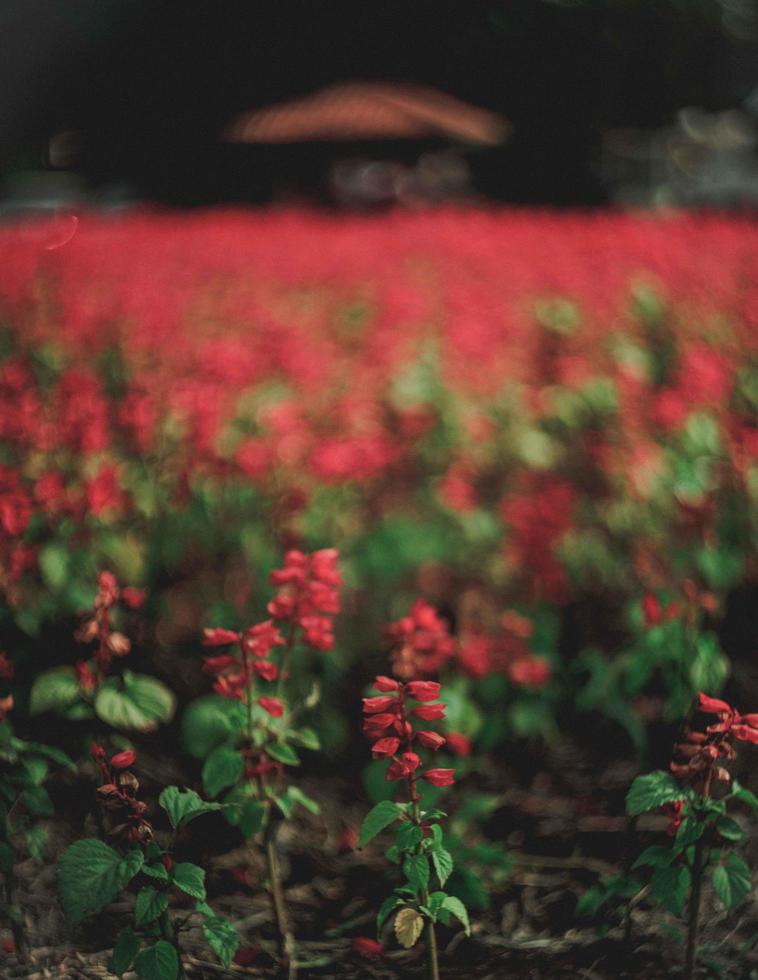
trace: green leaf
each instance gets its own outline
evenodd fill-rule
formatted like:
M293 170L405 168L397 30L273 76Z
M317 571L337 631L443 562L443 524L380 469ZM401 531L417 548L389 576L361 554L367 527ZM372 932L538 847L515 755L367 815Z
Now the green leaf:
M25 833L25 840L26 846L30 854L35 860L40 861L44 859L49 837L47 829L41 826L33 826Z
M385 922L394 909L401 905L405 904L402 899L395 895L391 895L383 901L377 914L376 923L378 936Z
M651 889L653 893L669 911L676 915L681 915L688 897L691 879L690 869L683 865L675 866L657 866L651 880Z
M43 817L49 817L54 815L54 808L49 795L45 789L41 786L33 786L24 790L20 798L31 814Z
M717 865L711 872L711 877L714 889L728 911L741 904L750 895L752 888L752 878L750 869L740 857L733 853L729 853L724 862Z
M692 817L685 816L680 825L677 831L675 841L675 846L677 850L682 850L699 839L702 835L705 828L702 821Z
M425 854L409 855L403 863L403 871L410 885L419 893L426 890L428 886L430 876L430 872L428 859Z
M239 945L239 941L234 924L224 917L215 916L204 919L203 930L206 940L224 967L229 967L231 963Z
M263 828L267 811L267 807L262 801L256 800L248 800L242 805L239 817L238 825L245 838L248 838L259 832Z
M305 748L310 750L317 751L321 749L321 743L315 730L309 727L306 727L292 733L290 737Z
M63 543L51 542L41 548L38 555L38 564L45 584L52 592L59 592L64 586L70 577L69 566L71 555L69 550Z
M244 721L244 707L238 702L213 694L193 701L186 709L182 718L182 740L188 752L196 758L203 759L215 748L229 740L229 736L237 732L241 732Z
M182 862L174 865L171 873L171 877L175 885L183 891L196 899L204 900L206 896L205 887L205 872L201 867L189 862Z
M671 847L665 847L661 845L651 845L642 852L632 866L633 871L645 865L653 867L670 865L675 855Z
M168 898L165 892L159 891L154 886L146 886L138 893L135 903L134 913L136 926L144 926L156 920L168 907Z
M396 835L396 844L399 849L407 851L414 850L421 842L423 838L423 831L417 824L410 822L405 822L398 829Z
M224 744L213 750L207 758L203 766L202 773L203 786L206 793L211 796L216 796L224 789L235 784L240 778L244 769L244 761L239 751Z
M467 936L470 935L470 927L468 915L466 908L457 897L447 895L441 905L440 910L451 914L457 918L461 923Z
M745 832L739 824L733 819L727 816L722 816L717 821L715 825L718 832L724 839L731 841L737 841L745 837Z
M740 801L751 807L754 811L758 811L758 798L749 790L739 784L737 780L734 780L732 784L732 792L734 797Z
M65 914L72 924L78 923L88 915L99 911L115 899L121 890L140 870L144 861L142 850L135 849L128 852L124 857L99 839L85 839L76 842L68 848L60 858L57 868L57 883L60 900Z
M378 803L369 811L360 828L359 847L364 847L383 830L402 816L404 811L399 805L391 801L387 800Z
M592 916L605 901L608 897L604 890L597 886L593 886L580 896L575 907L575 915L579 917L588 916Z
M292 801L299 804L309 812L315 815L319 814L321 809L319 803L306 794L298 786L289 786L287 793Z
M272 758L286 765L296 766L300 764L300 760L293 748L285 743L272 743L266 746L266 753Z
M162 791L159 798L159 805L167 812L172 828L177 829L184 826L197 817L205 813L224 809L221 803L204 801L197 793L190 789L181 789L175 786L169 786Z
M148 865L146 864L141 869L143 874L160 881L168 881L169 877L168 872L163 864Z
M72 759L63 751L53 746L50 746L35 742L27 741L23 743L23 750L27 753L38 755L50 760L66 768L75 770L76 766Z
M285 794L272 796L273 803L280 809L285 819L290 819L293 815L295 803L285 791Z
M44 672L35 679L31 690L29 710L31 715L35 715L51 710L61 711L80 699L81 695L80 689L73 667L65 666Z
M114 727L128 730L149 731L155 730L161 722L170 722L175 710L175 696L163 683L154 678L125 671L122 678L109 677L102 685L95 698L95 711L99 718Z
M126 927L119 935L115 944L113 954L110 960L108 968L113 973L120 977L128 970L139 950L140 944L138 939L131 927Z
M23 759L22 763L24 771L24 782L33 786L41 786L45 779L48 773L48 764L46 760L39 757L31 756Z
M441 886L443 887L452 872L454 867L454 863L452 855L445 848L436 848L431 855L433 865Z
M429 827L432 833L432 836L428 843L431 849L437 849L443 847L443 834L442 829L438 824L434 824Z
M140 980L177 980L179 965L177 954L173 945L166 941L162 940L147 948L138 954L134 962L134 967Z
M666 803L682 800L686 798L686 792L676 781L671 774L659 771L637 777L632 784L626 798L626 809L628 815L633 816L655 809Z

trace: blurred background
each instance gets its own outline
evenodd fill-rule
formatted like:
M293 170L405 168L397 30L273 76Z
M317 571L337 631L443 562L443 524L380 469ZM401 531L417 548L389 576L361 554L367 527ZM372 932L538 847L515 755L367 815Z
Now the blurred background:
M110 207L144 199L184 206L237 202L306 201L351 208L379 207L399 201L412 205L466 198L570 206L607 203L754 206L758 198L756 123L758 116L758 5L752 0L506 0L359 3L247 2L160 4L141 0L5 0L0 16L4 50L0 63L0 183L4 212L82 200Z

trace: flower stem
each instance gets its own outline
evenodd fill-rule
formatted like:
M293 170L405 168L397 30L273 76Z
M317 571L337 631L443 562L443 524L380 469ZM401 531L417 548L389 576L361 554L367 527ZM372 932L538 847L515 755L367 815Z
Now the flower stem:
M276 922L281 961L289 980L294 980L297 973L293 935L289 927L287 913L281 881L276 844L276 829L269 813L264 832L264 842L268 875L270 891Z
M692 871L692 882L689 905L688 926L684 980L692 980L696 964L697 955L702 875L702 859L704 846L702 838L696 842Z

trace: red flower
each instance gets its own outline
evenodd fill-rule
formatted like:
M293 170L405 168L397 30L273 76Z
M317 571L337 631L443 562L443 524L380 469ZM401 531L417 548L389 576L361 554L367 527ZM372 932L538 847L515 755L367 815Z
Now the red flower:
M417 701L424 702L434 701L439 696L440 690L440 683L429 681L412 681L406 685L406 691L409 696Z
M438 787L445 787L453 784L455 780L455 770L438 768L439 769L429 769L422 773L422 778L431 784Z
M419 730L415 732L414 737L425 747L435 751L445 744L448 739L432 731Z
M376 696L378 697L366 698L363 699L363 712L367 714L372 714L384 712L389 712L394 713L397 707L397 700L391 696Z
M277 698L267 697L259 697L257 703L262 708L272 716L277 718L282 716L284 712L284 705L282 701Z
M202 670L206 673L214 675L220 674L234 666L238 666L238 661L234 656L227 654L217 656L204 658Z
M396 754L400 745L400 740L395 737L386 737L378 740L372 748L372 757L375 759L392 756Z
M13 696L10 695L4 698L0 698L0 721L4 720L8 712L13 709L14 703Z
M660 603L657 597L651 593L648 593L643 596L642 603L642 607L647 627L649 628L660 623L662 618L662 612Z
M397 691L399 687L399 683L395 680L389 677L383 676L377 676L374 683L374 689L384 692Z
M385 779L389 781L394 781L405 778L412 774L418 768L421 763L421 759L416 753L410 752L405 752L398 758L393 760L388 768Z
M0 679L7 680L12 680L14 676L15 671L13 663L12 663L4 652L0 652Z
M131 609L138 609L143 605L146 598L146 590L129 587L121 589L121 600Z
M110 760L110 764L113 769L124 769L128 768L134 764L136 760L136 753L132 750L127 750L114 755Z
M370 715L364 719L363 730L370 738L381 738L390 729L396 729L399 723L395 714L383 713Z
M356 937L352 939L351 944L353 951L363 956L371 957L382 956L384 952L384 948L381 943L374 939L367 937Z
M462 734L454 732L448 732L446 735L447 746L450 752L459 757L468 757L471 753L471 740Z
M552 673L550 664L546 659L537 657L518 659L508 667L508 674L511 680L515 684L528 687L539 688L545 686L549 681Z
M263 680L270 682L274 681L278 676L279 671L277 665L268 661L262 660L257 660L252 663L252 668Z
M240 634L230 630L222 628L207 628L203 630L204 635L203 646L222 646L239 642L240 638Z
M444 719L447 705L444 703L426 704L413 708L411 713L416 717L426 721Z

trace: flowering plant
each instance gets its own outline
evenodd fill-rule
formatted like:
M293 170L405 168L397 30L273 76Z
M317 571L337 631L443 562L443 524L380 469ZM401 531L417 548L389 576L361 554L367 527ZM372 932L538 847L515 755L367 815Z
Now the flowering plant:
M96 716L116 728L144 731L154 730L159 723L171 721L175 708L175 696L163 683L154 678L124 669L120 675L110 674L114 661L127 655L131 649L131 641L124 633L114 627L114 619L124 608L134 610L144 603L144 591L129 587L120 587L112 572L102 571L98 578L98 589L92 610L87 613L74 637L82 644L95 644L92 658L79 660L72 666L63 666L41 673L33 684L30 700L30 713L37 714L53 710L72 720L85 720Z
M758 714L741 715L726 702L700 693L691 708L674 749L669 773L660 771L637 777L630 788L626 802L627 813L632 817L660 808L669 819L667 833L673 839L669 846L651 845L637 859L634 868L652 867L651 890L667 909L680 916L688 903L688 933L684 976L689 980L694 974L697 951L702 881L707 872L717 896L729 911L747 898L752 888L752 875L745 861L729 847L746 836L742 826L726 812L731 801L738 801L758 812L758 798L733 779L722 763L735 759L734 740L758 744ZM715 791L720 785L726 790L720 794Z
M194 915L201 917L204 937L223 965L229 967L238 945L235 927L226 917L216 915L206 902L205 871L192 862L175 862L172 856L176 836L189 822L210 811L221 809L221 804L203 801L194 791L171 786L163 790L158 800L172 827L167 846L160 846L146 803L138 798L139 782L132 769L137 760L134 750L123 750L109 757L103 746L94 742L90 750L101 777L97 795L104 812L108 835L115 847L97 838L86 838L73 843L62 855L57 866L57 883L61 906L72 925L108 906L134 880L139 886L133 907L134 923L125 927L117 937L109 969L119 977L132 967L141 980L176 980L184 975L179 935ZM171 915L170 904L180 901L185 905L189 898L194 905L181 916Z
M430 680L400 680L379 675L373 685L380 695L363 699L364 731L373 742L372 757L389 761L385 779L404 784L408 799L402 802L382 800L367 815L361 827L359 842L362 848L388 826L394 829L395 843L386 853L401 865L406 882L383 902L377 916L377 931L394 912L395 935L405 948L413 947L424 931L429 980L439 977L435 925L438 921L449 922L451 916L458 918L469 933L468 915L463 902L443 890L453 868L453 858L444 845L444 835L438 820L446 815L437 808L423 809L418 784L419 778L436 787L452 786L455 778L454 769L433 767L423 768L421 750L436 751L445 744L445 738L434 730L413 725L444 719L446 705L438 700L441 684ZM401 675L409 675L408 655L418 643L418 632L409 628L394 632L402 644L394 666ZM434 874L440 887L431 888Z
M253 625L242 632L221 628L205 629L204 646L226 651L205 657L204 670L215 678L213 691L240 704L240 711L230 713L226 736L209 752L203 767L203 785L212 798L225 791L226 817L248 837L262 833L272 899L283 958L292 970L294 949L285 907L276 848L277 821L291 817L297 804L316 814L320 806L296 786L286 784L285 766L297 766L300 761L295 746L318 750L320 744L314 730L296 725L297 711L284 696L284 685L289 677L292 658L297 646L325 653L334 645L333 617L339 610L339 587L342 582L335 549L322 549L309 555L294 549L286 554L283 567L271 573L271 582L278 590L266 607L271 618Z

